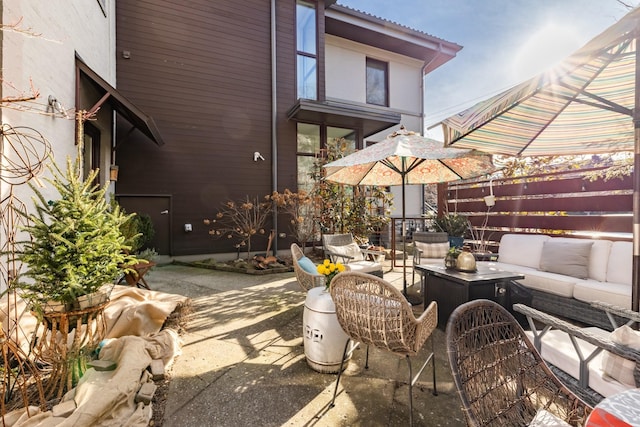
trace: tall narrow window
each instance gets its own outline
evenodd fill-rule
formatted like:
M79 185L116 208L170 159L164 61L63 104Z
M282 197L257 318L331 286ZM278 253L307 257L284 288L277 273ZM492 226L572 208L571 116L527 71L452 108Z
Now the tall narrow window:
M389 106L388 87L388 63L369 58L366 58L366 103L383 106Z
M297 92L298 98L317 100L317 53L316 14L315 4L304 1L298 1L296 8L296 32L297 54Z
M297 184L298 190L303 190L310 191L313 185L313 181L311 177L313 170L315 160L315 156L319 153L321 147L320 140L320 125L298 123L297 128Z

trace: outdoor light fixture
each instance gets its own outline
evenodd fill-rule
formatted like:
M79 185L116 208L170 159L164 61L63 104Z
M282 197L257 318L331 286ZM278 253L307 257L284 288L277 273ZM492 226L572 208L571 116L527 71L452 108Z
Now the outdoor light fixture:
M119 169L118 165L111 165L110 168L110 181L115 182L117 182Z
M61 104L54 95L49 95L48 98L48 106L47 110L51 108L52 112L56 112L60 113L66 118L68 118L68 115L66 111L62 106Z
M484 197L484 200L487 207L491 207L495 205L495 197L493 193L493 179L491 179L490 182L490 194Z

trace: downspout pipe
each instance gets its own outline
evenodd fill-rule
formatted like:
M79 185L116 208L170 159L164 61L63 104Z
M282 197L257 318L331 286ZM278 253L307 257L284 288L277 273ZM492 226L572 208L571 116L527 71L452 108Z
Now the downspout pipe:
M272 101L271 134L272 192L278 191L278 166L277 137L277 55L276 48L277 44L276 37L276 0L271 0L271 85ZM273 225L273 255L277 257L278 247L278 212L277 207L274 202L273 207L272 221Z
M421 111L421 134L424 135L425 129L425 96L426 86L425 81L427 68L437 59L442 55L442 43L438 43L438 48L437 52L429 62L424 63L421 69L421 80L420 84L421 90L421 101L420 105ZM421 207L422 214L425 214L425 198L424 185L422 185L423 191L421 192L421 196L422 200ZM441 186L438 186L438 191L439 191Z

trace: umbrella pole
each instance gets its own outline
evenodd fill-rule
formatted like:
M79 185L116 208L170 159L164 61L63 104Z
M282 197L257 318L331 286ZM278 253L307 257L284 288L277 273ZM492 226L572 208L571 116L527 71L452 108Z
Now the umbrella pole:
M406 158L402 156L402 169L401 173L402 181L401 193L402 197L402 221L401 225L403 262L403 293L408 302L412 305L418 305L422 303L422 301L420 297L416 295L409 295L407 290L406 267L407 262L406 247L406 201L405 197L406 175Z
M639 50L640 37L636 35L635 44L635 59L636 63L635 70L635 107L633 111L634 137L634 159L633 182L633 251L632 276L632 311L639 311L640 300L639 296L640 286L640 48ZM636 31L640 30L636 27Z
M405 208L406 204L405 197L405 181L404 164L405 160L403 157L402 162L403 166L401 196L402 194L402 220L401 224L403 260L403 291L405 296L408 300L407 284L406 275L406 217Z

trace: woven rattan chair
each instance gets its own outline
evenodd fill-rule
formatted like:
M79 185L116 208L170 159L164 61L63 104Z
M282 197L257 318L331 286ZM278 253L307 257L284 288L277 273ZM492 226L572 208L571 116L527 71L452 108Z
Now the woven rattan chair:
M297 281L298 283L305 292L314 287L325 285L325 276L321 275L316 275L309 273L300 267L298 261L305 256L301 248L294 242L291 247L292 262Z
M325 256L333 262L339 262L345 265L350 265L351 271L355 271L372 274L383 278L383 264L386 254L384 251L373 250L358 248L352 234L346 233L344 234L323 234L322 239ZM353 249L354 244L359 259L355 259L353 254L350 255L344 252L335 252L336 249L350 247Z
M414 315L410 304L402 293L387 281L369 274L354 272L343 272L333 278L330 289L339 323L349 338L344 346L343 364L352 340L367 345L365 368L368 368L368 358L370 345L406 358L409 368L409 388L410 422L413 423L412 388L427 364L431 361L433 368L433 394L437 396L433 342L431 352L414 377L410 358L418 353L437 326L437 306L435 302L431 303L417 320ZM330 406L334 405L343 366L339 370L334 394Z
M543 409L573 426L582 426L592 409L563 385L547 366L526 336L520 325L508 311L493 301L485 300L474 300L458 307L449 318L446 330L446 338L448 355L454 379L469 426L526 426L535 418L538 410Z
M416 242L429 243L449 243L447 232L419 232L415 231L412 236L413 246L413 262L412 279L411 284L415 283L415 275L416 271L415 267L423 262L423 254L421 250L416 247ZM444 254L439 260L439 262L444 262Z

